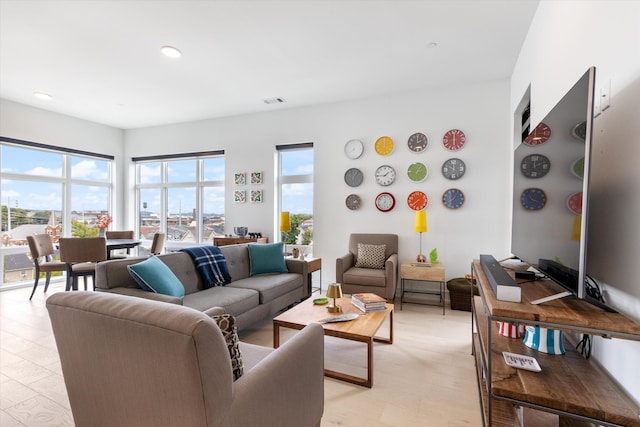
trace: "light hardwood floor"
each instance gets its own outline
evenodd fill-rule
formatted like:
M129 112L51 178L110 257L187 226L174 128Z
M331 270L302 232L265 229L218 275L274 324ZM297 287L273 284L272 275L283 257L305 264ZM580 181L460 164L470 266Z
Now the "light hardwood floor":
M402 312L396 303L393 345L376 343L374 350L374 387L369 389L332 379L325 379L325 408L322 426L362 427L391 426L482 426L470 340L470 313L447 309L445 317L439 307L404 303ZM39 286L33 300L29 301L30 288L0 292L0 426L74 426L46 308L43 287ZM365 345L327 337L325 363L328 368L344 370L355 375L365 375ZM270 322L265 322L240 334L241 340L272 347L272 327ZM50 286L48 294L63 291L63 284L57 283ZM294 331L281 330L281 340L286 340ZM379 333L384 336L389 328L385 323Z

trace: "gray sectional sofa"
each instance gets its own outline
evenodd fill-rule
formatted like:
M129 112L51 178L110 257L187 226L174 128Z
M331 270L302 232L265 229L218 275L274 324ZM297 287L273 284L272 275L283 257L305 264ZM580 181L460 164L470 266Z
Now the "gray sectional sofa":
M220 306L227 313L236 317L238 330L244 329L259 321L270 318L290 305L309 296L307 262L291 259L285 259L288 273L262 274L251 276L249 249L246 244L219 247L225 257L232 282L224 286L219 286L206 289L204 284L190 255L184 252L177 252L159 255L158 258L168 266L181 282L185 290L185 297L175 297L143 290L129 273L127 266L144 260L144 258L131 258L106 261L97 264L95 290L139 297L187 306L203 312Z

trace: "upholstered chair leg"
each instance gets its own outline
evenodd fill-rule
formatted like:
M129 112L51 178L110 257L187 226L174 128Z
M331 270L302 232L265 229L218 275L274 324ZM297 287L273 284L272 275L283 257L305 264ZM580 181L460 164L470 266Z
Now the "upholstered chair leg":
M36 290L39 281L40 273L39 268L37 265L35 268L35 277L34 286L31 295L29 299L31 300ZM47 284L48 286L48 281Z
M83 276L84 286L84 290L87 291L87 275L85 275Z

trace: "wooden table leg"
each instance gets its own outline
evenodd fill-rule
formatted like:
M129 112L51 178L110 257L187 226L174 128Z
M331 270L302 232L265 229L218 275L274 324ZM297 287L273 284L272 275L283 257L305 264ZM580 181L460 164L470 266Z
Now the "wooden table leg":
M278 348L279 346L279 325L274 322L273 327L273 346L274 348Z

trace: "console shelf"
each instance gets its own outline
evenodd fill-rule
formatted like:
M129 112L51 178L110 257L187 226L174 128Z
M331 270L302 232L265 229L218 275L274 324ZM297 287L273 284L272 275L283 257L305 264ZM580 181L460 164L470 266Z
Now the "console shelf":
M473 324L473 344L483 416L484 426L516 426L522 424L522 408L532 408L539 418L543 412L571 418L574 426L576 421L594 421L603 425L617 425L640 426L640 408L597 364L583 358L581 354L565 345L567 352L563 355L551 355L533 350L523 344L522 339L512 339L499 335L496 320L519 324L534 325L564 330L640 341L640 325L618 313L609 313L584 301L573 299L554 300L542 305L531 305L530 301L559 292L559 286L549 281L531 282L522 287L522 303L498 301L478 260L472 263L472 271L479 284L480 296L472 297ZM535 357L542 369L540 373L512 368L506 365L502 356L503 351Z

